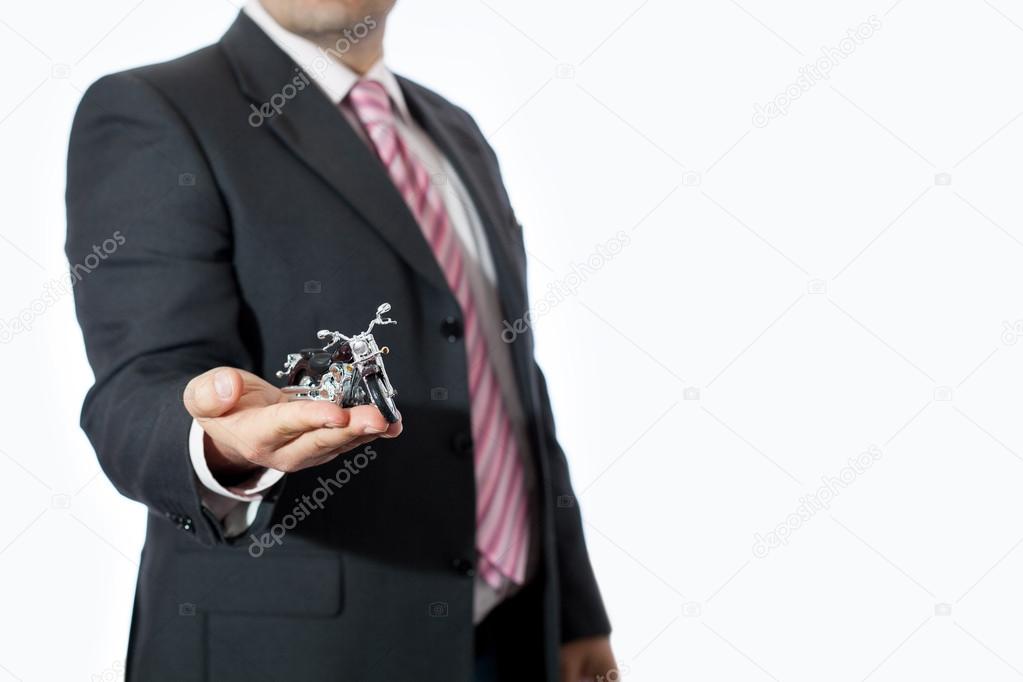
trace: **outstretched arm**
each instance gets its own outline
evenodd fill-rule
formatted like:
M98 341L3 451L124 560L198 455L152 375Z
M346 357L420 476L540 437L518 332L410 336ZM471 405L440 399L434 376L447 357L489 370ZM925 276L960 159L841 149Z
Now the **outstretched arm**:
M346 410L326 403L287 403L279 390L251 373L253 362L239 332L241 301L233 269L230 219L197 139L164 96L138 75L127 73L105 77L88 89L76 115L69 148L67 191L68 233L66 251L75 277L75 306L96 380L83 405L82 422L106 474L122 494L143 503L207 544L224 541L220 522L203 504L187 447L194 417L205 430L206 457L212 473L224 483L246 477L261 466L291 471L320 463L377 435L396 436L401 425L387 426L375 410Z

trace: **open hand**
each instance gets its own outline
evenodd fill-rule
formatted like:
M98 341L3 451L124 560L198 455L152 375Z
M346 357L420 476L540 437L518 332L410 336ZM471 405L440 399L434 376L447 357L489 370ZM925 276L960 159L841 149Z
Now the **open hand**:
M184 406L204 430L206 458L213 475L226 486L244 480L263 467L290 472L326 463L339 455L380 437L393 438L402 432L402 423L388 424L376 407L371 405L343 408L327 401L290 401L281 390L252 373L229 367L219 367L192 379L183 393Z

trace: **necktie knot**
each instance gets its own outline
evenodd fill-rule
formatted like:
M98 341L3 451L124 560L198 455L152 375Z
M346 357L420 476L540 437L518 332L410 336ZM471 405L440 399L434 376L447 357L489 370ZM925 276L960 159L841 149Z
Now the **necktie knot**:
M348 100L356 116L371 136L376 136L376 129L394 127L394 114L388 94L382 84L376 80L360 80L351 89L348 95Z

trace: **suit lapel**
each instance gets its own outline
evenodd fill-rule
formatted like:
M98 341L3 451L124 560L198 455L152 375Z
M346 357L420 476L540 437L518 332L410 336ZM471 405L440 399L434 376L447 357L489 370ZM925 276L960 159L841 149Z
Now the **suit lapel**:
M514 248L509 239L507 222L500 208L499 196L484 181L490 174L483 159L480 155L481 149L476 149L460 142L452 131L460 122L450 122L445 111L438 109L424 94L418 86L404 78L397 77L412 115L428 134L451 164L468 191L482 223L497 275L497 287L505 318L511 320L522 316L525 312L526 299L525 292L524 268L514 256Z
M432 98L415 84L399 76L399 81L411 113L451 163L469 193L483 225L497 275L497 290L504 320L517 320L526 313L528 302L525 263L517 247L510 238L508 220L500 209L500 198L492 186L488 185L485 179L492 176L482 155L483 149L478 145L461 143L453 131L465 124L446 116L448 109L434 105ZM526 408L534 413L538 409L531 386L533 360L531 337L526 334L510 346L519 392Z
M420 228L377 157L358 136L335 105L313 84L309 84L280 107L280 113L264 119L264 123L289 149L343 196L356 212L378 231L412 268L437 287L448 290L446 281ZM244 92L257 107L281 97L282 89L300 75L299 67L248 17L242 12L222 39L221 44Z

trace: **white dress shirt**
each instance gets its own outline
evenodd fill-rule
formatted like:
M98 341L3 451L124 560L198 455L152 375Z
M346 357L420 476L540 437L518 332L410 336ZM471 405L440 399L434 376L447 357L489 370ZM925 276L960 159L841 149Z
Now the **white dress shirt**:
M450 224L463 250L466 269L494 370L499 381L521 454L528 451L522 406L517 393L510 351L500 336L502 315L496 289L496 274L482 223L468 192L453 167L409 114L403 94L394 76L380 60L363 77L383 84L395 107L398 131L410 150L430 173L441 189ZM189 441L190 458L201 487L203 503L222 521L226 536L232 537L242 534L253 522L263 493L284 477L284 472L266 469L241 486L225 487L216 480L205 461L204 433L198 422L193 421ZM332 102L340 105L359 76L312 42L281 27L257 0L250 0L243 10L309 77ZM489 611L517 588L510 580L496 590L477 576L474 594L474 622L480 622ZM362 126L346 102L340 110L359 135L367 142ZM527 492L533 500L535 478L529 458L523 455L527 476ZM527 577L535 570L536 551L532 548Z

